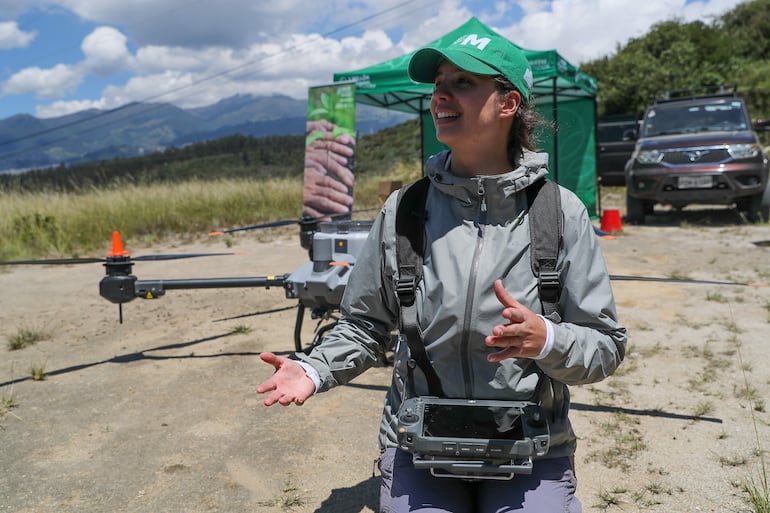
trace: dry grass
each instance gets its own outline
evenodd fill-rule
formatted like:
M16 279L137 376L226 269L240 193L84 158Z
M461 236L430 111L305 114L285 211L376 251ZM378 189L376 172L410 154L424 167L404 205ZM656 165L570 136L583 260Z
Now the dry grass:
M83 256L105 248L113 231L120 231L124 239L151 243L170 236L203 235L213 230L284 219L300 219L302 203L302 180L295 178L257 180L242 180L192 181L179 184L132 185L103 189L94 189L73 193L16 193L0 192L0 238L3 242L0 259ZM401 165L386 176L360 177L354 189L356 210L379 207L378 186L381 180L400 180L405 183L419 177L420 169Z

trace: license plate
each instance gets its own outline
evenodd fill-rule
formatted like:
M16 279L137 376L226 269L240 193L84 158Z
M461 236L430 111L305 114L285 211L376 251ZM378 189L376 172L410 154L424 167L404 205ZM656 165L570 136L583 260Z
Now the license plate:
M677 183L679 189L707 188L711 188L713 185L713 176L680 176Z

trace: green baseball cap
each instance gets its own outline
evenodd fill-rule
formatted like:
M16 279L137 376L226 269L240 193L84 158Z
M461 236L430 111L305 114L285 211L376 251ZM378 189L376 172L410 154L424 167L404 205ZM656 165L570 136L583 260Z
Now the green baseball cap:
M521 94L524 101L530 101L533 79L533 74L528 60L521 49L503 37L493 33L462 35L449 44L434 43L415 52L409 62L408 73L413 81L423 83L432 83L435 79L437 69L445 58L461 69L475 74L491 76L502 75L509 79Z

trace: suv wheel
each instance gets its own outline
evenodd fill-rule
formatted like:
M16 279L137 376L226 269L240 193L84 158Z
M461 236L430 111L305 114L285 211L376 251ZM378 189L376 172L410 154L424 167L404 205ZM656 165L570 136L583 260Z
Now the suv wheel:
M636 198L633 197L627 193L626 200L626 220L631 224L645 224L645 216L653 214L654 203L650 201Z
M738 209L744 215L749 223L757 223L767 221L770 217L770 203L765 200L763 194L759 194L739 199L737 203Z

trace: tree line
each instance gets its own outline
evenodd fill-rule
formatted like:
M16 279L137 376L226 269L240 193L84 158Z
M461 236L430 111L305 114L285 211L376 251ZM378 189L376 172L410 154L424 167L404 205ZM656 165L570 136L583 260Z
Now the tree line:
M631 39L612 54L583 64L581 69L598 80L598 101L598 114L642 113L651 100L662 97L667 91L695 91L724 86L737 88L738 94L744 97L754 119L770 117L770 0L752 0L740 4L730 11L709 21L684 22L680 20L669 20L654 25L644 36Z

